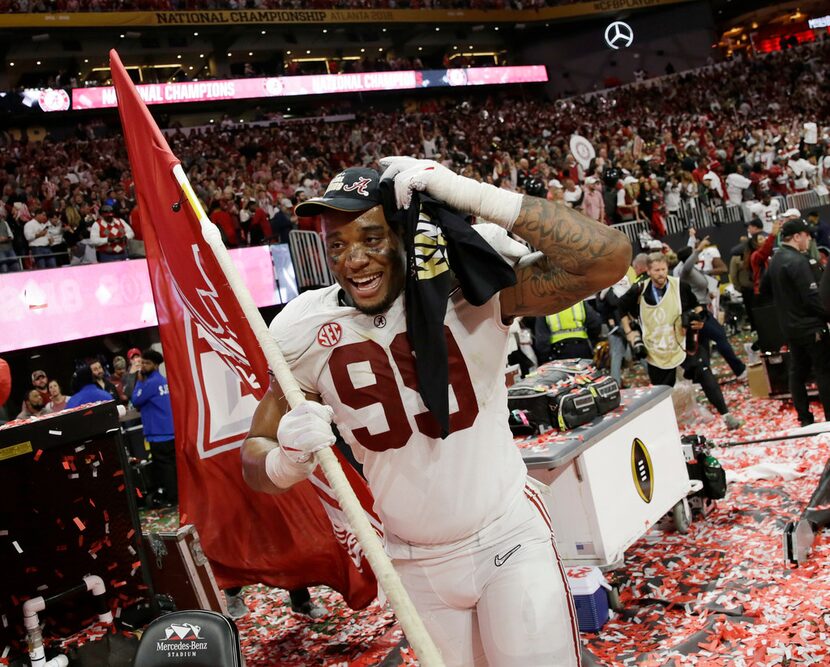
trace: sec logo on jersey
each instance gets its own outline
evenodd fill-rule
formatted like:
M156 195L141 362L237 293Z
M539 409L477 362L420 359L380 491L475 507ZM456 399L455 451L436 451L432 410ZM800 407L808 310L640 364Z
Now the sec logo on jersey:
M320 345L324 347L332 347L338 343L342 336L342 327L336 322L331 322L323 325L319 330L317 336L317 340Z

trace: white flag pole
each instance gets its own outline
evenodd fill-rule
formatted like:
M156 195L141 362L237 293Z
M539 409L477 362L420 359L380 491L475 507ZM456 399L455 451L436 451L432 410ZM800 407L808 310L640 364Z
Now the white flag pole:
M404 632L423 667L443 667L444 663L381 544L335 455L329 447L316 453L316 457L368 560L379 584L389 600ZM173 174L200 223L203 237L210 247L240 305L291 408L295 408L306 399L290 370L276 342L270 333L247 288L222 241L218 228L209 220L180 164L173 166Z

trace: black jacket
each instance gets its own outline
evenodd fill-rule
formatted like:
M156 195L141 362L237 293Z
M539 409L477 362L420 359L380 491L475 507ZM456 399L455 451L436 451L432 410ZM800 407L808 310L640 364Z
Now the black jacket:
M772 292L782 331L787 341L802 341L827 328L828 314L823 308L819 298L818 281L808 258L793 247L783 244L778 252L774 254L767 271L769 284Z
M552 349L552 344L550 343L551 331L545 316L535 317L534 332L534 349L540 362L550 358ZM597 310L587 302L583 302L585 306L586 315L585 326L590 344L591 348L598 342L601 334L602 320Z

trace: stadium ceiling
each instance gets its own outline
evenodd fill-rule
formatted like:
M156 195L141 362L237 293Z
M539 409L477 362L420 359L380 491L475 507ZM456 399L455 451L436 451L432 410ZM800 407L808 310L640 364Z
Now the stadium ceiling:
M524 34L521 27L477 24L431 25L391 24L387 26L373 25L303 25L281 26L256 25L144 28L128 27L112 29L86 28L47 31L26 29L0 31L0 49L4 50L5 72L13 76L19 72L65 72L70 76L80 75L85 78L96 68L107 67L109 49L116 48L127 66L183 65L185 70L198 71L212 61L233 65L247 62L274 65L290 60L306 58L375 58L391 52L398 56L417 57L434 60L455 52L502 52L515 42L517 32Z
M0 28L0 47L9 83L14 86L21 73L63 73L87 79L96 69L107 68L109 48L116 48L127 65L149 67L181 65L192 76L221 64L238 65L248 62L263 64L279 69L286 60L302 58L350 58L377 57L391 52L399 56L439 59L448 52L508 52L540 36L540 32L567 24L600 18L596 13L588 16L567 16L555 22L454 22L425 23L399 22L338 23L330 16L327 23L280 23L172 26L142 25L91 27ZM799 2L779 3L754 0L710 0L709 4L718 29L723 29L743 19L747 13L771 18L786 11L788 6L826 8L827 0L803 0ZM654 0L656 6L669 7L675 0ZM635 10L625 8L613 14L624 16Z

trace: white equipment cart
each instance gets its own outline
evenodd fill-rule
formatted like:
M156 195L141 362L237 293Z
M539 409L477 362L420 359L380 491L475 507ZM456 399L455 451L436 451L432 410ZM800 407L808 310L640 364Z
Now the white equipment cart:
M688 529L691 516L686 498L692 489L683 454L669 387L659 386L623 390L621 407L579 428L563 433L555 431L516 440L532 477L546 485L546 501L552 520L559 554L566 566L594 565L607 569L620 565L626 549L643 535L665 514L673 512L676 527L682 532Z

